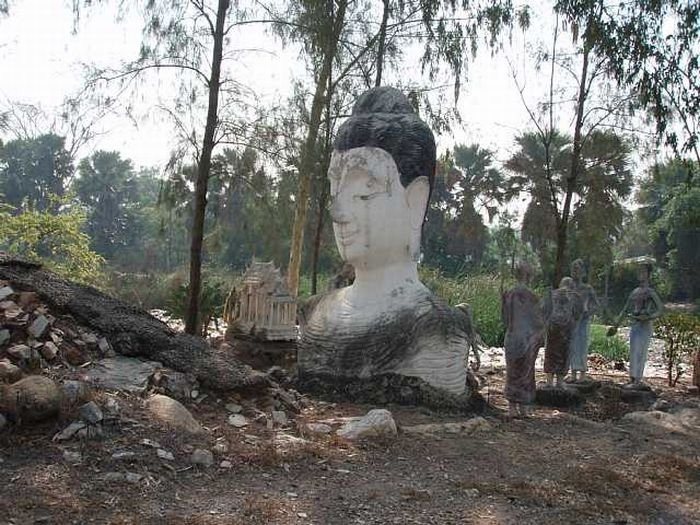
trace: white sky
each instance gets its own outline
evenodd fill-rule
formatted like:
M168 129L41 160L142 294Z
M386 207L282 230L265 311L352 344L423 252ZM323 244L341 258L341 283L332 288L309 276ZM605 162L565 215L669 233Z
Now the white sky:
M119 61L136 57L140 45L142 21L133 11L124 20L116 21L116 7L98 7L83 13L77 34L72 33L74 22L69 0L15 0L11 5L11 15L0 22L0 105L8 100L41 105L47 112L60 104L64 97L79 90L82 85L81 63L117 66ZM520 66L520 78L527 83L526 96L532 105L546 97L546 70L539 74L530 66L524 50L523 36L515 29L513 41L499 56L491 57L485 47L475 62L469 64L468 79L463 85L458 105L463 119L463 126L453 130L452 136L439 136L439 146L443 149L455 143L478 143L496 150L498 160L505 160L513 150L513 137L531 126L512 77L506 57ZM141 119L137 125L126 119L109 118L101 123L103 134L80 154L85 155L96 149L112 149L133 160L135 165L162 166L167 160L173 146L172 123L162 118ZM245 47L265 48L271 52L248 54L243 63L237 65L236 77L253 89L258 98L282 98L290 93L291 79L304 74L304 68L292 50L284 50L259 28L246 33ZM542 8L540 18L533 17L533 27L526 35L529 45L535 45L538 38L551 38L552 22L548 1L540 0L534 3ZM145 89L138 111L147 113L154 100ZM155 92L158 86L154 84L149 88ZM568 124L568 116L561 121Z

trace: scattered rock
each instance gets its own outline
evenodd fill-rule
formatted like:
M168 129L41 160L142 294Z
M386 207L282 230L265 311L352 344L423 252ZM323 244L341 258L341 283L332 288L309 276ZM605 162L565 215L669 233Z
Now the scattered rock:
M40 339L44 334L50 323L46 316L40 314L32 323L27 330L30 335L36 339Z
M358 421L349 422L336 432L339 436L349 440L356 440L375 437L397 437L397 428L391 412L385 409L373 409Z
M10 331L6 329L2 329L1 331L0 329L0 346L1 346L10 340L11 336Z
M317 434L324 435L332 433L332 427L326 424L322 423L308 423L304 426L306 431L311 434Z
M74 405L86 399L90 391L89 387L85 382L74 380L66 380L61 384L64 400L69 403Z
M188 374L165 369L156 371L150 378L150 384L160 392L177 399L185 401L185 400L196 399L199 393L197 390L198 385L194 377Z
M463 423L463 428L465 432L470 434L478 432L489 431L493 428L491 424L483 417L478 416L473 418L472 418Z
M192 454L190 460L192 464L199 465L206 467L212 466L214 462L214 458L212 453L208 450L200 449L195 449Z
M14 294L14 290L10 287L8 286L4 286L0 288L0 301L3 301L10 296Z
M173 454L170 452L164 449L157 449L157 454L158 458L165 460L172 461L175 459Z
M81 350L75 346L70 345L66 343L63 343L61 349L62 355L66 362L73 366L77 367L87 363L87 359Z
M402 432L408 434L436 434L443 433L456 434L463 433L470 434L485 431L490 431L493 427L487 420L480 416L459 422L452 422L424 424L402 427Z
M220 463L219 467L225 469L231 469L233 466L231 462L226 460L225 460Z
M20 380L13 384L5 387L0 398L0 408L20 419L27 422L38 421L57 415L60 411L61 397L61 392L55 382L48 377L33 375Z
M98 340L97 345L99 350L103 356L108 357L114 357L109 355L113 350L106 338L103 337Z
M119 402L115 399L111 397L108 397L104 404L104 408L107 413L112 416L118 415L121 409Z
M64 460L74 465L82 463L82 456L79 451L63 450L63 456Z
M697 427L700 422L700 413L696 410L690 409L692 413L683 413L675 414L659 411L643 411L631 412L623 416L622 420L644 426L648 430L662 429L666 431L673 431L686 432L694 428L697 432ZM698 418L694 421L694 416Z
M280 426L284 426L288 424L288 419L287 414L283 411L273 410L271 414L272 422Z
M47 341L41 346L40 352L43 358L47 361L53 361L58 353L58 348L52 341Z
M164 395L157 394L150 397L146 403L146 407L151 414L157 419L163 423L175 429L195 434L204 432L201 426L184 406L176 400Z
M111 454L111 459L115 461L125 461L129 462L136 459L136 453L129 451L119 451Z
M227 453L229 449L229 445L227 441L222 439L217 441L212 448L213 452L219 455L222 455Z
M228 423L233 426L237 428L241 428L247 426L249 422L246 417L240 414L233 414L228 417Z
M22 377L22 370L17 366L11 363L7 360L3 359L4 360L0 360L0 383L6 382L7 383L13 383L20 380Z
M140 482L143 478L143 476L139 474L130 472L125 473L117 472L108 472L101 476L102 481L109 483L120 483L125 482L134 484Z
M93 333L89 332L86 332L82 334L82 340L87 344L91 346L97 346L98 344L98 340L97 336Z
M82 420L89 424L95 425L103 420L103 415L102 411L98 405L94 401L90 401L80 407L79 412L80 416Z
M150 361L144 361L119 355L113 358L102 359L92 368L87 373L89 380L102 388L128 392L129 393L143 393L147 386L149 377L155 372L155 370L162 367L161 363Z
M8 348L6 352L10 358L22 368L29 369L37 368L40 359L38 351L25 344L17 344Z
M243 408L242 406L236 403L229 403L225 405L226 410L235 414L242 412Z
M53 438L54 441L64 441L72 439L79 431L83 430L87 425L83 422L73 422L60 432L56 434Z

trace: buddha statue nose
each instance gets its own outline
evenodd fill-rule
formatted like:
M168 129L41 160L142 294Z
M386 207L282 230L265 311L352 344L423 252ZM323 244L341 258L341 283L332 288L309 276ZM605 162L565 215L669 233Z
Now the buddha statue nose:
M330 215L333 222L342 224L350 222L350 218L348 212L347 205L343 205L342 198L337 194L332 200L330 208Z

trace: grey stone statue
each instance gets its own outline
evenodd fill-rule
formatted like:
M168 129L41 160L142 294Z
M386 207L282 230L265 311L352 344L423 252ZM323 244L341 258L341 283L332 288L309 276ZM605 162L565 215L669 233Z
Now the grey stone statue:
M597 297L593 287L584 282L586 275L585 263L580 258L572 262L571 275L575 283L575 289L579 297L580 305L577 310L578 315L571 340L570 360L571 370L571 379L574 381L587 379L587 361L590 343L590 326L591 318L597 310L599 305Z
M358 100L350 117L339 127L328 173L332 195L331 214L337 247L343 260L355 268L355 280L349 285L310 300L305 313L298 353L299 374L302 381L364 379L387 374L419 378L433 386L457 395L468 391L465 355L470 341L465 329L464 315L430 292L419 280L417 270L422 228L433 182L436 163L436 148L432 132L418 117L408 99L398 90L386 86L366 91Z
M552 292L546 304L545 311L545 316L547 320L547 333L545 350L544 369L548 386L553 386L553 380L556 375L556 386L562 386L562 382L569 368L570 362L570 356L571 342L577 322L580 317L582 304L577 292L574 280L570 277L564 277L560 283L560 287Z
M502 301L502 319L506 329L505 341L506 375L505 396L509 402L509 412L511 416L529 416L529 406L534 400L536 387L535 382L535 363L539 350L543 343L545 326L539 299L528 287L533 275L533 269L526 263L519 263L515 270L515 276L518 281L517 285L503 294Z
M639 386L644 376L644 370L648 356L648 352L653 332L653 320L661 316L663 312L663 305L658 295L650 285L651 265L646 264L639 269L639 286L632 291L621 311L615 324L608 332L608 336L614 335L623 318L627 315L633 320L630 332L630 366L629 370L630 384Z

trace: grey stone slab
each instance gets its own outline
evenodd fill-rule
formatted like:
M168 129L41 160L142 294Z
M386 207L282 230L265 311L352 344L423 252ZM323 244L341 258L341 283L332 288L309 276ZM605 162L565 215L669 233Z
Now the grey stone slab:
M148 383L148 379L155 370L162 367L162 363L151 361L143 361L138 359L121 356L103 359L97 362L95 366L88 370L87 375L89 379L95 386L106 389L117 390L133 393L140 393L144 391Z

